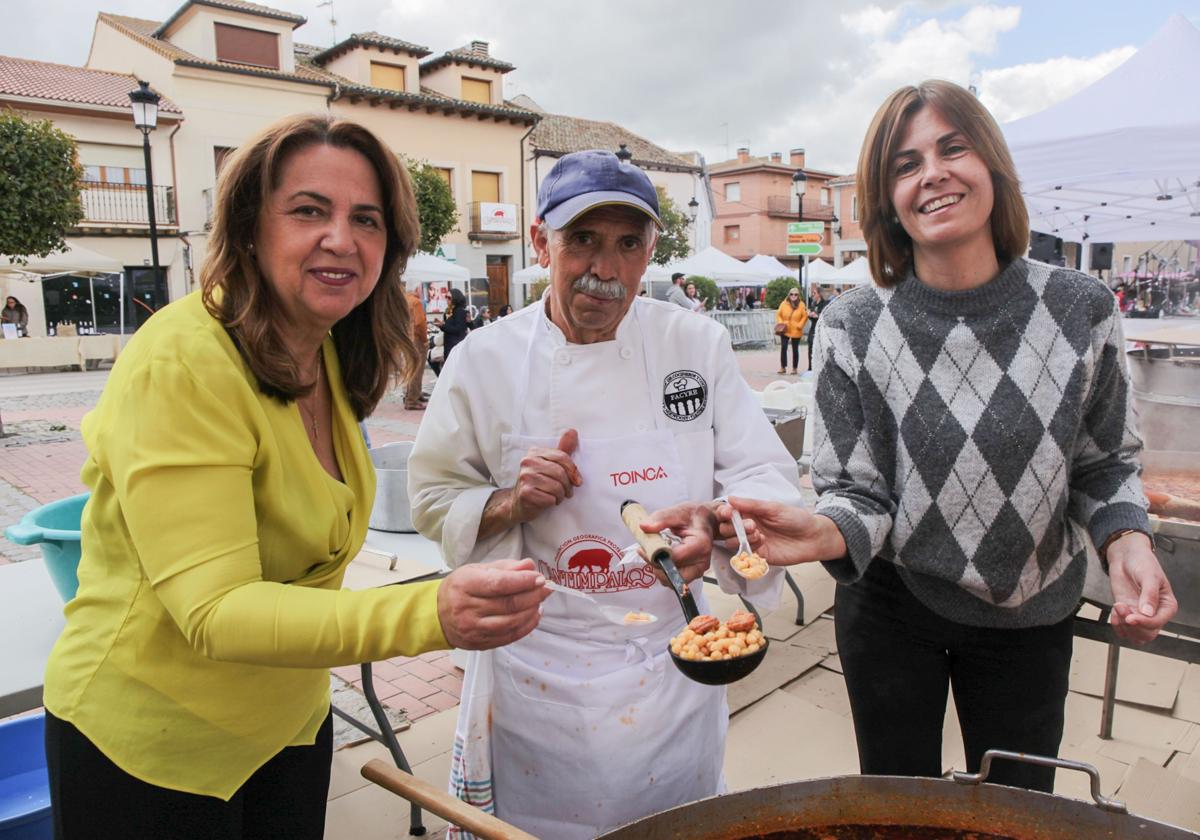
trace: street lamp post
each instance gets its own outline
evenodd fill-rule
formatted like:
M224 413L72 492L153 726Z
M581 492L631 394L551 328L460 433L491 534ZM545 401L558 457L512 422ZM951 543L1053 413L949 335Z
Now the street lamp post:
M138 80L139 88L129 93L134 124L143 133L143 146L146 175L146 190L152 261L155 281L157 283L160 268L157 244L156 218L153 192L154 186L149 135L156 128L158 107L161 96L151 89L147 82ZM123 320L125 301L122 292L121 311Z
M695 226L699 204L694 195L687 204L689 221L692 227L692 249L694 254L697 248L697 234Z
M797 169L792 176L793 188L795 194L797 198L797 222L803 222L803 199L807 181L807 177L802 169ZM808 293L807 270L807 256L803 256L801 278L802 292L806 298Z

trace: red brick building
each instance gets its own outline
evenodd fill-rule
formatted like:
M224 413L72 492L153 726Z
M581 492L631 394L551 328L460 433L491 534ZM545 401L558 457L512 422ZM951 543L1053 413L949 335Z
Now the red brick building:
M803 221L825 222L821 257L832 262L835 253L833 228L835 216L834 196L830 183L839 177L832 173L806 167L804 148L792 149L786 162L778 151L766 157L752 157L748 148L739 148L736 159L710 165L709 172L715 206L711 234L711 244L742 261L758 254L769 255L791 265L797 265L800 259L786 255L787 223L798 221L798 204L793 185L793 174L801 169L807 177L802 205ZM846 188L841 189L842 204L849 204ZM842 212L835 215L841 222Z

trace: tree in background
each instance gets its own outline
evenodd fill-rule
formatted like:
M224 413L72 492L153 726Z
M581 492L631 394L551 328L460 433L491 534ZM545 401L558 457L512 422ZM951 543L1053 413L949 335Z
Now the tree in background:
M84 218L80 196L82 169L78 162L74 137L56 128L49 120L27 120L12 111L0 111L0 254L6 255L10 262L25 265L29 256L44 257L52 253L66 250L65 235Z
M417 161L401 156L401 162L406 167L413 185L419 215L421 234L418 250L428 253L434 253L446 235L458 230L458 210L449 186L436 169L425 161Z
M665 265L673 261L687 257L690 253L689 232L690 223L686 215L665 192L660 186L655 188L658 195L660 220L663 224L651 262L660 265Z
M783 276L774 279L767 284L764 309L776 310L786 297L791 288L799 288L800 284L794 277Z
M716 282L708 277L696 275L690 275L686 278L685 283L692 283L696 284L697 296L704 301L706 311L711 311L715 310L719 294L719 288Z

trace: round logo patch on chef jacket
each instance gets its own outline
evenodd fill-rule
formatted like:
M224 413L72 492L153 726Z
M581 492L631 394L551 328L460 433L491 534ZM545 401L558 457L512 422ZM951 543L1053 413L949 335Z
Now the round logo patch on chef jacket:
M700 374L691 370L678 370L664 378L663 393L663 411L669 418L684 422L694 420L702 414L707 404L707 384Z
M602 536L593 534L583 534L564 541L559 547L552 567L539 560L539 571L550 580L577 590L592 592L613 592L650 587L655 584L654 576L645 564L635 564L623 567L618 565L621 557L621 549L612 541Z

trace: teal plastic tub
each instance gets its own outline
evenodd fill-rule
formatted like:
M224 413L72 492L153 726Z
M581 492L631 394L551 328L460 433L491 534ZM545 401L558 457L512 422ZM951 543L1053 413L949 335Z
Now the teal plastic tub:
M39 545L52 581L64 601L69 601L75 596L78 586L77 572L81 553L81 540L80 529L82 512L90 494L86 493L56 501L31 511L18 523L7 528L4 535L12 542L23 545Z

